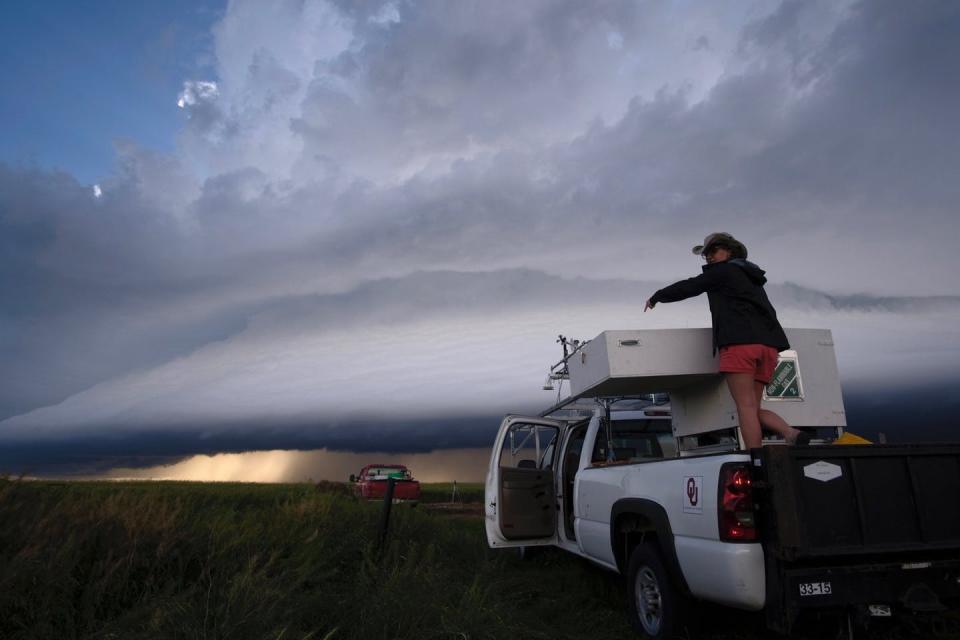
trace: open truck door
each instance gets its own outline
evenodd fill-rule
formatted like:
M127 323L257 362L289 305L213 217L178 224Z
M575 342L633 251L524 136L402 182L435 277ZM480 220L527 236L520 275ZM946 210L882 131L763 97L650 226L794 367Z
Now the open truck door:
M489 546L502 548L556 544L557 539L557 494L554 473L556 453L564 422L537 417L508 416L502 423L492 452L485 484L485 526Z

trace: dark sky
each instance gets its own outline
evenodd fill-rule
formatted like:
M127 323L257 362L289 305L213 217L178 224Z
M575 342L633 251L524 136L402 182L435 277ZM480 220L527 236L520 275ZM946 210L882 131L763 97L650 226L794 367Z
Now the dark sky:
M945 429L956 406L949 389L960 377L960 290L952 270L959 226L960 5L954 2L835 1L739 3L533 2L236 2L150 11L61 11L54 4L16 9L24 57L4 56L11 78L0 104L0 458L23 460L96 449L118 455L179 455L200 450L332 446L349 449L472 446L485 438L500 414L548 405L538 386L556 358L556 334L589 338L606 329L706 326L705 299L642 312L643 300L659 287L700 269L689 248L713 230L732 231L769 274L769 290L785 326L832 328L851 421L895 426L904 413L919 412L930 429ZM29 84L52 68L71 69L69 81Z

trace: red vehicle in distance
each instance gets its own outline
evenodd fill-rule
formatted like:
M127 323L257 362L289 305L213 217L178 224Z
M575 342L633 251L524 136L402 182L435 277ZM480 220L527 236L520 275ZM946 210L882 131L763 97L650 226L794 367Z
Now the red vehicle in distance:
M362 468L359 474L350 476L350 480L354 485L354 494L361 498L372 500L383 499L386 492L388 479L393 478L395 482L393 498L393 502L406 502L415 503L419 502L421 495L420 481L415 480L407 467L399 464L371 464Z

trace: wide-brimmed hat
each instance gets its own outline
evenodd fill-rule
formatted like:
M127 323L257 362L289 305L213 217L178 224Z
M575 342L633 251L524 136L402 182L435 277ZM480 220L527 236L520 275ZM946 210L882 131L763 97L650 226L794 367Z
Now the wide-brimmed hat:
M744 244L734 238L731 234L723 232L716 232L710 234L704 239L703 243L693 247L692 252L696 255L705 255L709 249L719 245L727 247L735 258L747 258L747 249Z

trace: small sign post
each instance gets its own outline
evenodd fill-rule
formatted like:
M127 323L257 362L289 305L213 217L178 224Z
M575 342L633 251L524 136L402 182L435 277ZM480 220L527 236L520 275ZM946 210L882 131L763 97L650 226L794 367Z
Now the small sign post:
M394 477L388 477L384 497L378 541L378 551L382 550L386 539L391 511L396 480Z

